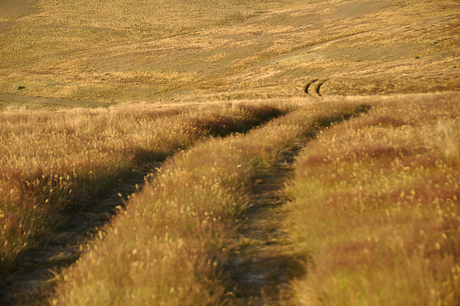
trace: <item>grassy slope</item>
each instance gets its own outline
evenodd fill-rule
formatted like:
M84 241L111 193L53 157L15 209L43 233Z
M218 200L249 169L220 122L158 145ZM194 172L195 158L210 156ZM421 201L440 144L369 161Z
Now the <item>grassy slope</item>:
M182 1L169 2L142 0L137 6L129 5L123 1L99 2L81 0L61 2L42 0L36 13L13 20L7 16L2 17L4 29L1 33L0 91L4 93L76 100L110 102L182 99L192 100L217 99L234 99L240 97L283 97L300 96L309 79L330 79L323 87L325 92L332 94L364 94L400 92L421 92L429 90L458 88L459 70L457 61L460 44L458 35L459 5L457 1L347 1L251 1L221 1L217 3ZM14 95L2 98L4 106L15 103ZM19 85L26 88L18 91Z
M214 101L266 98L293 99L302 103L315 101L305 95L304 88L315 80L311 88L322 84L320 94L325 95L363 95L409 93L443 90L458 90L460 83L459 57L460 41L458 30L460 9L458 1L325 1L264 1L247 3L242 1L158 1L142 0L134 6L122 1L100 2L80 0L60 2L41 0L34 11L30 5L35 1L23 1L15 7L0 4L0 107L12 109L22 106L29 108L94 107L129 101L163 102ZM297 282L298 297L306 303L322 301L340 301L334 294L342 295L343 291L331 292L317 289L327 278L331 264L325 259L324 266L305 280ZM444 299L446 304L455 304L457 285L453 271L452 278L433 276L432 286L408 285L422 301ZM387 106L388 119L393 112L402 113L411 112L413 107L407 101L421 99L448 101L454 106L459 96L401 96L395 95ZM385 286L377 293L380 283L360 286L345 299L376 305L386 299ZM444 116L442 111L436 112L427 107L412 119L427 122L413 126L415 134L423 132ZM298 237L299 254L308 254L316 264L313 249L323 252L321 246L305 244L305 233ZM444 276L457 262L455 253L446 253L452 261L426 268ZM443 258L444 245L438 241L433 244L436 233L449 242L452 237L432 229L430 247ZM378 99L363 100L354 96L347 101L365 101L380 111L384 104ZM301 212L309 202L303 202L304 194L293 195L298 206L294 213ZM440 177L456 178L457 166L453 162ZM362 258L361 254L353 253L354 246L347 247L345 239L344 246L352 258ZM348 288L348 271L344 278L331 277ZM291 229L294 238L303 225L301 221ZM382 300L358 300L362 296L377 296ZM389 124L390 130L401 125L392 119ZM359 149L359 138L349 138ZM358 270L356 278L369 280ZM458 142L456 135L452 138L454 151ZM408 302L397 296L391 301ZM432 143L430 149L442 154ZM133 129L138 123L130 122L128 126ZM302 184L303 177L299 173L298 184ZM366 171L368 165L363 163L361 171ZM375 279L393 279L386 275ZM27 144L23 140L18 152ZM354 182L350 176L343 181ZM27 158L19 153L18 160ZM454 207L459 203L452 197ZM376 119L370 126L381 122ZM341 246L326 245L333 249ZM396 168L392 175L399 175ZM443 283L447 289L439 289Z

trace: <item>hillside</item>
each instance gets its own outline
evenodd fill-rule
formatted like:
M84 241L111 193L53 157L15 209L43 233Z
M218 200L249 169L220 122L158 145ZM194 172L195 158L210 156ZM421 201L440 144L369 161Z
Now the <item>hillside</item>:
M123 1L100 2L90 1L70 1L60 2L44 0L31 9L32 1L25 1L23 6L4 4L1 37L2 44L1 87L3 105L18 103L22 105L25 101L14 95L60 99L74 105L92 105L93 101L109 103L184 100L191 101L247 98L302 97L305 86L315 80L328 80L320 87L324 95L384 94L458 89L459 70L458 3L454 1L330 1L263 1L257 2L231 1L207 2L142 0L134 6ZM50 105L59 104L59 100L51 100ZM30 98L30 104L34 105L34 98ZM39 99L35 104L45 103Z
M115 305L456 305L460 302L459 204L460 126L460 4L454 0L437 1L317 0L300 1L182 0L96 1L84 0L21 0L0 2L0 245L0 304Z

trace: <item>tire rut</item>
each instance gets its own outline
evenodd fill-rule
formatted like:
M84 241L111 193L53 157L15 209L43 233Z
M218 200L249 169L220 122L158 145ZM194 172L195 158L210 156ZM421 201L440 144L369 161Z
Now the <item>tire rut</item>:
M315 79L307 83L304 92L310 96L318 98L323 96L320 91L321 86L326 82L329 81L326 79Z
M281 206L286 201L283 191L285 182L293 175L292 166L300 146L281 155L277 162L272 166L268 168L256 178L249 204L243 213L242 220L239 227L239 243L230 253L230 258L225 268L230 277L230 282L227 289L236 305L279 305L290 298L289 282L294 278L301 277L304 273L303 262L294 256L287 241L287 234L281 229L282 216L276 213L276 208Z
M19 270L2 282L2 291L0 291L0 305L4 306L15 305L39 305L44 304L47 295L53 287L55 281L53 277L58 275L60 271L73 263L81 256L84 251L80 246L98 234L99 229L103 227L117 212L117 207L124 207L125 200L132 194L141 188L146 180L153 172L143 171L133 169L127 178L102 198L94 199L85 205L86 209L73 215L65 229L50 239L44 248L28 251L20 255L19 260L21 264Z
M152 162L145 166L140 166L142 170L133 169L122 175L123 180L115 183L113 188L83 203L79 203L78 211L72 211L64 228L57 229L47 241L46 245L38 249L29 250L22 253L17 257L20 265L17 271L4 279L0 279L0 305L4 306L15 305L39 305L44 304L47 297L52 291L61 270L72 264L80 257L84 250L81 246L91 242L92 238L98 235L100 230L118 211L117 207L124 207L126 201L130 195L140 190L144 184L147 176L154 176L157 168L161 167L164 158L160 158L156 162ZM229 130L224 123L221 129L219 125L214 126L216 132L209 131L209 137L217 136L226 137L232 132L239 132L246 133L261 124L277 117L279 113L268 110L267 115L263 111L259 114L261 122L255 120L248 130L241 131L239 126L235 124L235 130Z

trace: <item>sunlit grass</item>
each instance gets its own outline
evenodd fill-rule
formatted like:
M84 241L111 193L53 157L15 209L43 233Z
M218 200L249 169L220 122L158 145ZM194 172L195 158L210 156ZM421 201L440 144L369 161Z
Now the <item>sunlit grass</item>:
M304 107L291 114L272 121L263 127L244 135L231 136L225 139L216 139L201 143L167 161L158 176L127 203L127 210L121 212L115 220L105 228L107 235L101 240L94 243L78 263L62 274L63 282L52 302L59 305L76 305L84 303L87 298L94 305L158 304L171 305L202 305L231 303L233 294L225 287L228 276L222 270L231 246L245 244L246 240L240 241L237 234L238 218L247 203L255 175L276 159L278 153L308 139L319 127L316 123L318 119L334 121L342 114L359 114L363 110L352 103L342 105L330 104L313 107Z
M277 106L241 104L227 104L223 106L210 105L197 108L193 106L154 108L147 105L127 105L120 107L93 110L83 109L56 112L20 110L0 113L0 183L0 225L1 265L3 273L13 272L19 263L15 260L21 252L41 247L58 232L64 230L69 219L79 212L83 212L97 199L123 184L123 180L130 179L132 169L150 172L168 156L197 142L212 136L225 136L232 133L243 133L256 126L289 110L290 106Z
M460 45L457 33L460 7L457 0L430 1L347 1L343 0L301 1L251 1L225 0L216 4L209 1L179 1L141 0L136 5L122 0L99 2L85 0L71 1L57 1L45 0L39 2L36 13L17 19L4 21L7 30L0 32L2 59L0 63L0 92L12 95L29 96L111 103L155 101L219 99L220 95L234 99L302 96L302 88L309 78L327 78L331 80L323 86L324 93L335 95L422 92L437 90L457 90L459 75L457 56ZM10 101L0 101L7 105L14 104Z
M298 258L305 258L307 277L293 283L294 304L383 305L458 305L460 298L458 190L460 149L458 94L402 95L397 94L459 90L460 79L458 34L460 7L458 0L420 1L279 0L241 1L141 0L137 1L43 0L23 11L0 13L0 109L8 110L0 114L0 286L21 267L20 255L46 247L72 220L131 180L135 171L146 174L166 163L152 182L126 202L128 209L121 208L116 219L95 235L101 239L82 247L87 255L55 280L61 280L57 294L49 300L58 304L145 304L188 305L233 304L233 292L229 292L221 265L226 259L228 247L255 243L234 236L241 207L245 207L255 175L287 147L311 141L297 164L297 176L288 189L287 226ZM321 89L324 99L305 98L305 85L313 79L326 80ZM99 109L78 109L53 112L31 109L120 104L128 102L150 102ZM249 135L235 135L288 113ZM151 106L156 103L186 103L179 106ZM355 114L368 111L368 115L354 119ZM352 95L390 95L364 98ZM16 0L13 11L24 2ZM279 103L278 98L297 102ZM234 103L251 99L255 103Z
M457 95L447 96L421 96L388 98L385 102L375 103L371 111L366 115L329 128L315 141L309 143L297 162L296 179L290 186L288 191L293 200L285 206L290 216L287 222L294 246L309 258L306 278L295 283L297 303L304 305L457 305L460 300L459 261L459 182L460 112Z

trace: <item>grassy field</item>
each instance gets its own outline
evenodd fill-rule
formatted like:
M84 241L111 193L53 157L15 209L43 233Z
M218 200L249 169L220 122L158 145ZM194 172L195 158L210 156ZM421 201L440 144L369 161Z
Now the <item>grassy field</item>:
M292 242L309 260L307 264L311 272L305 279L294 282L299 305L457 305L460 300L459 232L460 228L459 205L460 125L458 95L428 96L409 96L375 102L371 111L366 115L329 128L316 140L309 143L298 159L296 167L296 177L287 190L292 201L285 206L288 227Z
M316 119L333 120L342 114L337 111L333 112L323 108L316 109L307 108L273 121L262 128L252 131L247 135L240 135L201 144L182 154L177 155L163 166L161 172L151 184L133 198L127 210L107 230L107 238L93 245L87 257L62 276L67 281L58 291L57 304L85 304L87 300L95 304L151 305L163 303L169 305L206 305L220 303L229 303L236 298L225 286L227 273L221 269L227 261L228 252L236 245L243 243L236 233L238 220L250 194L254 174L274 160L277 152L283 151L309 136L314 128Z
M455 0L430 1L322 0L193 1L189 0L93 1L20 0L0 2L0 246L0 305L460 305L459 221L460 112L460 4Z
M1 168L1 243L3 247L0 254L3 277L20 269L24 261L20 254L41 249L62 239L67 243L70 237L64 237L71 232L85 234L98 221L108 220L109 214L119 203L109 199L114 190L123 190L125 184L144 183L144 176L149 176L158 164L174 153L212 136L224 136L231 133L243 133L252 127L289 111L289 106L276 107L259 104L255 107L248 104L230 104L222 106L176 107L172 106L161 108L123 105L115 108L90 110L82 109L56 112L24 111L5 112L2 117L1 144L2 151ZM75 260L75 255L71 253L60 260ZM104 206L97 203L108 198Z
M306 84L316 79L328 80L322 87L325 94L351 95L356 94L381 94L443 90L457 90L460 73L458 59L460 44L458 29L459 4L456 0L432 1L347 1L341 0L319 1L221 1L217 4L209 1L167 1L143 0L134 5L125 1L98 2L85 0L59 2L43 0L38 3L34 13L21 15L3 14L1 30L0 92L10 95L2 99L3 108L27 104L31 107L35 106L34 97L54 98L54 104L62 104L93 105L95 101L108 103L165 101L178 100L197 101L248 98L301 97ZM18 99L14 95L29 96L29 102Z

